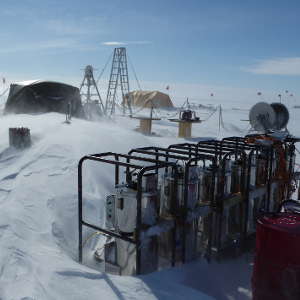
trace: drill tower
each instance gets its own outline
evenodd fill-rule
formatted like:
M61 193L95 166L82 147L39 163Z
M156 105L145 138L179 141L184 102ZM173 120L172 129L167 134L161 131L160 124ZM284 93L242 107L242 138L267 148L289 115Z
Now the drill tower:
M93 68L91 65L87 65L85 68L84 78L80 86L80 90L81 98L83 103L84 109L88 119L92 119L93 114L102 116L105 112L102 100L93 74Z
M122 107L123 114L125 114L127 109L129 112L129 114L132 114L131 104L127 96L129 92L129 83L127 63L126 49L125 47L115 48L113 58L110 76L107 94L105 108L105 115L114 115L116 106ZM122 103L117 103L117 97L116 93L119 85L121 86L122 99Z

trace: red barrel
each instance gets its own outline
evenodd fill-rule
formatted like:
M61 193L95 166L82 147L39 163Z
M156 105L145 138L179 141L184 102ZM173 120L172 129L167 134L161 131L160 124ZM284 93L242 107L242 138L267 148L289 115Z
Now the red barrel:
M287 212L271 215L267 215L260 217L257 223L256 242L256 253L252 278L252 284L253 300L300 300L300 214L286 213Z

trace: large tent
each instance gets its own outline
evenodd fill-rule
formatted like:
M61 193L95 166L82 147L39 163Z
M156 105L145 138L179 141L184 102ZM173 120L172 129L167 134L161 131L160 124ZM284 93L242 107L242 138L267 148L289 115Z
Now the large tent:
M25 81L11 84L9 93L5 107L5 112L10 113L10 112L17 113L33 113L56 112L65 113L71 104L71 112L73 116L81 117L83 112L82 107L79 89L78 88L64 83L49 81L33 80L35 81Z
M151 107L158 108L172 108L174 107L169 95L163 93L158 91L132 91L125 96L125 101L127 101L127 103L130 98L131 104L133 106L151 108Z

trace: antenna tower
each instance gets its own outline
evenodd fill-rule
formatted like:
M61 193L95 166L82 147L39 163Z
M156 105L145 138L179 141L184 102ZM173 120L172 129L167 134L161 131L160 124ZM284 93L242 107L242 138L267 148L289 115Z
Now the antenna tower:
M129 82L127 62L126 49L124 46L119 48L115 48L113 58L110 76L106 99L105 110L106 115L112 115L115 113L115 109L116 105L121 106L122 108L123 114L125 114L128 108L129 114L132 114L131 104L130 103L130 99L127 98L127 94L129 93ZM117 89L119 85L121 86L122 100L121 104L118 104L116 100L116 96Z
M93 114L101 115L101 117L105 113L103 104L93 73L94 69L91 65L87 65L84 70L84 77L82 82L80 86L80 91L81 97L85 111L86 114L88 119L91 119Z

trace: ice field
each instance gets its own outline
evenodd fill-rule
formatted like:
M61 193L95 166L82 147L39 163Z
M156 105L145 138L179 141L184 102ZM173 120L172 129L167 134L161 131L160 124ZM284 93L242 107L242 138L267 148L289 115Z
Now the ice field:
M213 262L209 264L202 260L147 275L133 277L110 275L77 263L78 237L77 212L77 165L80 158L87 154L111 151L126 153L133 147L156 145L164 146L185 140L177 138L177 125L166 120L154 121L153 130L158 136L145 136L133 130L139 125L137 120L122 117L94 122L72 118L71 124L64 124L64 115L53 113L36 115L0 115L0 296L0 300L22 299L187 299L251 299L251 287L252 257L250 253L235 260L231 260L220 263ZM219 138L235 135L241 136L248 133L249 123L241 120L248 119L248 111L257 101L250 103L235 101L222 103L223 113L223 125L219 132L218 123L218 111L205 122L193 126L193 136ZM93 166L86 170L86 189L88 197L86 213L91 212L91 218L102 219L106 192L111 180L108 169L100 169ZM27 127L31 129L32 146L25 150L15 150L8 147L8 127ZM299 119L299 111L287 103L290 113L289 129L291 134L300 136ZM196 112L203 119L209 116L210 111L202 110ZM93 250L93 243L89 242L84 250L88 253Z

